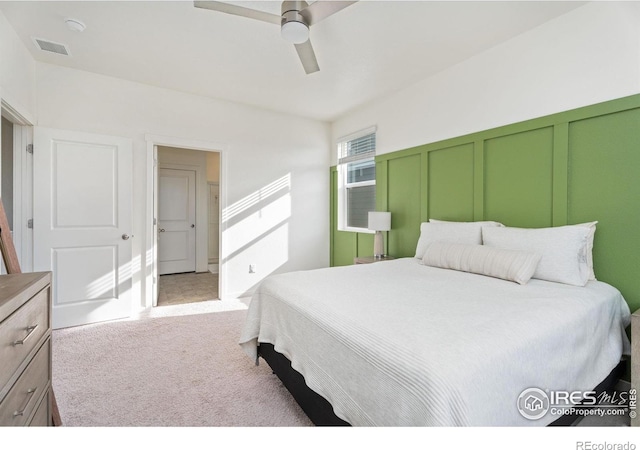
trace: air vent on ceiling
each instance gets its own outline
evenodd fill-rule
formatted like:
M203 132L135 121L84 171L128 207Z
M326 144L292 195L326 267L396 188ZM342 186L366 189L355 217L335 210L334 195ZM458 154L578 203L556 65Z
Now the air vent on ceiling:
M67 47L63 44L58 43L43 39L34 37L33 40L36 45L40 50L58 54L66 56L70 56L70 52Z

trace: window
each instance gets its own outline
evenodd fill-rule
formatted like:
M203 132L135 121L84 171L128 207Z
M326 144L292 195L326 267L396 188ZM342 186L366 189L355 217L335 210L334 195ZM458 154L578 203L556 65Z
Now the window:
M338 197L338 229L345 231L367 231L368 217L368 211L375 211L375 194L376 174L375 165L376 131L375 127L341 139L338 143L338 175L339 179L338 186L339 190Z

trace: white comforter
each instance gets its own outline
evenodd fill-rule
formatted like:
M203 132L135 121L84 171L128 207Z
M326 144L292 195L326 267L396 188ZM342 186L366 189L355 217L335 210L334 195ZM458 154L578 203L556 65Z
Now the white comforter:
M582 288L533 279L525 286L493 278L421 265L416 258L404 258L386 262L281 274L264 279L252 299L239 343L251 358L257 358L257 342L273 343L276 350L289 358L311 388L329 400L338 416L353 425L374 426L506 426L546 425L558 417L549 414L536 421L525 419L517 410L517 399L522 391L531 387L553 390L589 390L601 382L618 363L629 344L624 329L629 323L630 311L619 291L607 284L595 281Z

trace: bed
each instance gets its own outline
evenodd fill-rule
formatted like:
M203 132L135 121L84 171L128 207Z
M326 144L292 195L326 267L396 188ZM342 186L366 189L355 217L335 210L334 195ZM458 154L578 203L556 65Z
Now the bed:
M583 287L532 278L522 284L482 274L427 265L418 256L377 263L303 271L271 276L262 282L252 298L239 344L256 363L261 353L268 353L272 362L285 366L288 362L309 388L328 403L337 418L332 424L344 423L356 426L544 426L556 422L561 415L550 412L535 420L525 417L519 408L519 396L527 389L578 391L592 390L609 377L629 350L629 342L625 331L630 319L629 308L619 291L608 284L590 279Z

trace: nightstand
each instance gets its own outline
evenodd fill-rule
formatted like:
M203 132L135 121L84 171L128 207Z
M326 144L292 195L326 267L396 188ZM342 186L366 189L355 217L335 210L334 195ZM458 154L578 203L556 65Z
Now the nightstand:
M395 258L390 256L386 256L378 258L373 256L368 256L364 257L358 257L354 258L354 264L366 264L378 262L383 261L387 261L395 259Z

